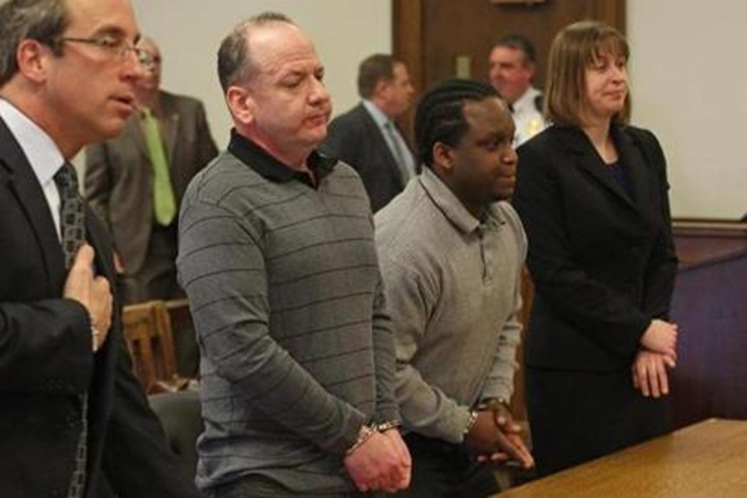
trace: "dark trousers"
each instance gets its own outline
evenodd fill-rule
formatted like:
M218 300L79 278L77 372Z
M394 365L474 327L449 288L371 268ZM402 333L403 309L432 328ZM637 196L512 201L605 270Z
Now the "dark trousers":
M302 492L296 493L289 490L280 484L268 478L260 476L249 476L215 488L203 494L204 498L297 498L301 497L318 498L383 498L389 495L382 492L361 493L357 492L342 493L312 494Z
M134 274L126 274L121 278L123 298L125 304L137 303L155 299L169 300L184 297L184 293L178 284L175 260L177 255L177 231L176 222L167 227L155 225L153 226L144 262L141 268Z
M530 425L532 433L533 452L537 465L537 473L542 477L669 432L671 428L670 398L645 398L633 386L630 370L608 373L553 370L544 370L529 367L526 374L527 404Z
M398 497L424 498L481 498L497 493L499 488L491 466L478 464L463 446L449 443L438 439L428 438L411 432L404 437L412 458L413 464L411 486L406 490L397 494Z

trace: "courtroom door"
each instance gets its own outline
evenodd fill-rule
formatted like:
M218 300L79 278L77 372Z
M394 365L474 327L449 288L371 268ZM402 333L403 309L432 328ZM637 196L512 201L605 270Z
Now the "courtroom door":
M523 34L536 45L538 58L535 85L541 89L544 85L545 69L549 47L555 34L563 27L578 20L593 19L604 21L625 32L625 0L392 0L393 24L393 54L407 63L417 95L434 83L445 78L460 76L487 80L489 54L493 43L502 36L513 33ZM411 113L401 123L411 137Z

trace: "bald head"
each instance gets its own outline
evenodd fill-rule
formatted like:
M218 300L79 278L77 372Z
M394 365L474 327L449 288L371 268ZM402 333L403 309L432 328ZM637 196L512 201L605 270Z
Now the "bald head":
M224 93L230 86L242 81L246 81L256 67L255 54L251 47L252 43L251 38L265 30L262 28L294 28L300 33L291 19L283 14L272 12L267 12L253 17L237 25L234 29L222 42L218 53L218 75Z

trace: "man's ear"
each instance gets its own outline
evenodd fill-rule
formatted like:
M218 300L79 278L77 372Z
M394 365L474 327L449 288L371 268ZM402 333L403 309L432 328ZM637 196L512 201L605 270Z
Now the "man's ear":
M230 86L226 92L225 99L231 113L237 121L245 125L251 124L255 118L255 102L253 98L246 89L238 86Z
M529 79L531 80L534 76L536 71L536 67L534 63L527 61L525 65L525 67L529 74Z
M375 85L373 90L372 95L382 96L386 93L391 84L391 81L384 79L380 79Z
M436 142L433 146L432 151L434 166L437 166L446 171L451 171L454 166L454 153L452 148L440 142Z
M29 39L25 39L19 45L16 52L16 58L19 69L19 73L29 80L36 83L41 83L46 80L50 61L56 56L52 53L52 49L44 45L40 41Z

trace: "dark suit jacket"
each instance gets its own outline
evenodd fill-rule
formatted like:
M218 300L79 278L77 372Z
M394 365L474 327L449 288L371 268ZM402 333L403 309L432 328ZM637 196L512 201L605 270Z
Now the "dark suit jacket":
M532 367L608 371L629 368L639 347L640 338L653 317L667 317L677 264L672 238L664 155L654 135L639 128L613 126L612 133L619 152L620 162L627 171L632 193L631 198L604 164L585 134L576 128L552 126L518 149L517 185L513 202L525 226L529 241L528 264L536 289L526 342L526 363Z
M81 428L79 395L87 390L89 394L89 428L88 497L104 496L105 480L123 498L196 496L195 488L180 471L173 455L168 451L163 434L133 375L117 312L106 343L94 357L91 352L91 333L87 311L78 302L61 298L66 275L63 253L44 194L24 154L4 122L0 120L0 258L0 371L0 453L4 456L0 469L0 495L11 497L39 497L66 496ZM114 272L106 229L88 209L87 226L88 240L96 251L96 269L113 282Z
M362 103L345 113L337 117L330 123L327 137L320 148L325 154L339 159L351 165L359 174L370 198L373 212L377 211L384 206L404 188L404 182L396 161L380 129ZM409 148L405 153L412 154Z
M137 113L130 118L123 133L114 139L86 148L86 172L85 185L86 195L91 206L110 228L116 248L129 275L142 268L154 220L152 181L152 168L145 139L140 126L140 118ZM181 199L191 178L213 158L217 155L217 148L211 136L202 103L194 98L160 92L160 100L165 118L163 125L165 147L178 209Z

